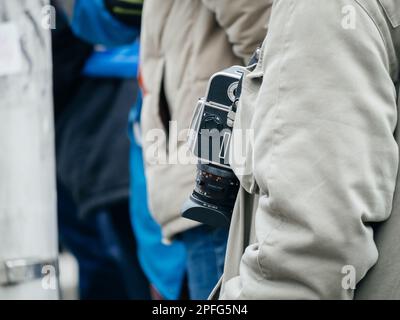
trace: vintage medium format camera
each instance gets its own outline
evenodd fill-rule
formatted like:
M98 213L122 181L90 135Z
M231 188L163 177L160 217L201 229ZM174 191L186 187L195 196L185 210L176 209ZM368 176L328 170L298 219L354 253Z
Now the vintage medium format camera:
M229 154L233 123L232 114L235 113L240 94L240 83L245 67L235 66L214 74L210 80L206 96L200 99L195 110L190 129L188 140L190 150L198 159L196 185L191 197L184 205L182 212L183 217L215 227L229 226L232 213L240 185L239 181L230 167Z

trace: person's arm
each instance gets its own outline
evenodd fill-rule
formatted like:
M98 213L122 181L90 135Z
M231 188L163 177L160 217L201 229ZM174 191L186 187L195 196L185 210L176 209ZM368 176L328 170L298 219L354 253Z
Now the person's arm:
M273 0L259 0L255 1L243 0L238 0L234 1L228 0L202 0L203 4L211 11L215 13L217 21L225 31L236 55L244 59L246 63L252 55L257 47L261 45L261 41L265 36L272 6Z
M398 64L391 37L387 35L390 27L377 1L364 1L281 0L274 4L262 62L263 74L251 74L246 77L243 87L243 100L239 109L239 120L246 116L245 105L251 105L254 109L251 126L254 130L254 176L260 195L255 218L255 243L247 248L241 260L240 275L227 280L222 290L221 299L351 299L354 292L351 288L351 276L358 283L378 259L371 223L384 221L390 216L398 168L398 146L393 136L397 123L397 99L395 86ZM246 92L253 92L262 79L261 87L254 102L246 101ZM366 3L373 11L367 11L358 3ZM356 14L345 17L352 9ZM344 11L345 4L351 6Z
M139 25L133 26L125 23L120 19L116 18L119 11L116 1L112 2L107 0L76 0L71 23L74 33L81 38L95 44L102 44L109 47L131 43L139 36ZM134 10L135 12L132 11L132 21L136 21L139 8ZM121 14L127 19L127 14ZM113 14L109 11L114 9Z

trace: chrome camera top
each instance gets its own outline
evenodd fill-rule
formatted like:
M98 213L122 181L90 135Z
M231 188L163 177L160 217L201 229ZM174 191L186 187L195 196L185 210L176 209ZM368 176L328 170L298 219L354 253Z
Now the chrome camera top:
M188 140L189 147L193 154L203 163L209 163L226 168L230 168L229 163L229 148L232 132L232 128L227 125L228 119L228 115L236 98L236 92L238 85L243 73L244 68L239 66L234 66L213 75L209 82L207 92L205 97L199 100L195 110L190 128Z

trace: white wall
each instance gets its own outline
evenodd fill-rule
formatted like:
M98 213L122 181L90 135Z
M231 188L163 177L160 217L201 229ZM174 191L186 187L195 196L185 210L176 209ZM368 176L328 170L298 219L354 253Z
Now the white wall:
M49 2L46 0L0 0L0 25L11 21L17 26L22 65L18 73L2 74L0 61L0 265L4 260L25 258L42 259L53 259L57 256L56 201L53 113L52 106L51 50L50 32L41 26L42 14L42 6ZM4 288L0 286L0 299L54 299L58 297L57 291L43 289L41 280L24 285Z

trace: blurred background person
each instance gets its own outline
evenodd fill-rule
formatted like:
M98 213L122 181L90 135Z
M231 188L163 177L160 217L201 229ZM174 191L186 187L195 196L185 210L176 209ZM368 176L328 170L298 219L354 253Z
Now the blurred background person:
M144 103L141 122L143 130L143 143L145 152L152 147L151 142L146 139L147 134L155 129L161 130L167 138L162 145L160 152L166 154L173 153L186 148L186 142L183 138L174 149L167 150L169 135L169 125L171 121L176 122L178 133L188 128L196 101L204 94L210 77L215 72L235 64L245 64L265 36L271 1L260 0L249 3L245 1L209 1L203 0L187 1L164 0L166 1L145 0L144 5L141 42L141 61L143 80ZM157 164L146 154L146 174L150 209L156 221L162 226L163 243L169 243L173 239L180 239L184 244L187 252L186 269L188 276L190 297L194 299L206 299L222 273L224 263L228 228L215 229L181 218L181 208L190 195L193 189L196 166L176 164ZM93 17L99 21L99 15L93 15L93 11L102 12L101 8L109 8L108 2L122 6L125 1L78 1L86 10L80 12L85 18L77 31L87 35L93 23ZM116 28L114 22L109 24L103 23L98 27L101 33L103 44L111 41L120 43L124 41L129 33L115 32ZM122 10L111 10L118 19L116 12L129 12Z
M68 248L78 260L80 277L79 288L80 299L150 299L150 286L138 260L135 240L130 223L129 198L129 142L126 131L126 127L129 111L134 102L138 89L136 74L138 59L138 45L134 44L109 50L94 50L92 45L80 40L72 33L67 18L57 6L57 27L53 33L54 85L58 193L59 227L61 244ZM136 30L132 35L133 41L139 33Z
M157 222L161 225L165 243L178 237L183 242L187 251L186 267L188 276L190 297L194 299L206 299L222 274L223 270L228 232L228 228L213 228L199 224L181 217L181 209L193 190L195 182L196 165L183 165L176 155L187 153L186 136L196 102L205 94L210 77L216 72L234 65L244 65L264 39L272 0L234 0L146 0L144 4L141 43L141 69L143 78L144 94L142 117L143 141L150 208ZM156 142L148 139L152 132L163 132L163 137ZM163 163L162 157L178 159L177 163ZM155 142L160 147L153 154Z
M129 132L132 139L130 155L131 187L131 218L137 242L137 252L140 263L153 288L153 297L167 299L177 299L186 294L182 291L185 274L185 250L182 244L176 241L167 246L162 244L160 227L152 218L147 205L147 198L140 140L140 125L141 95L139 95L131 113L131 123ZM86 0L82 1L70 2L69 10L72 15L72 27L75 34L89 42L96 43L101 43L111 47L129 42L136 38L141 23L141 0L130 3L123 1L105 0ZM115 68L119 65L118 74L123 77L136 78L137 70L137 55L139 48L138 40L128 48L99 52L86 63L85 73L104 76L115 73ZM114 110L120 113L119 127L115 129L119 132L126 129L128 118L124 110ZM125 92L134 100L136 95L136 89ZM124 156L125 162L129 159L128 155L121 153L117 156ZM133 135L133 127L137 128ZM129 179L128 174L124 178Z

